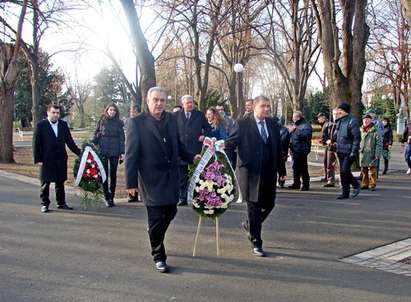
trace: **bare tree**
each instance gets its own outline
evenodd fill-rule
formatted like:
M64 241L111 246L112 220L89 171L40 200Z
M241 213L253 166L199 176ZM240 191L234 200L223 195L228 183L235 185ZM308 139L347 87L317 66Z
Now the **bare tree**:
M404 106L405 111L407 118L409 115L409 107L408 88L410 77L410 71L409 67L410 61L410 29L407 21L405 17L402 5L397 1L388 2L386 1L375 1L371 7L372 15L372 21L371 34L369 44L369 66L368 70L374 74L373 80L383 80L391 90L394 100L395 109L398 111L401 106Z
M314 70L320 54L319 43L316 34L315 17L311 4L306 0L302 1L298 0L268 0L265 17L262 19L263 25L255 28L255 31L260 35L263 47L271 58L275 66L279 71L286 86L289 98L292 100L293 109L303 111L304 107L304 99L309 78Z
M27 7L27 0L24 0L22 3L14 38L15 44L6 43L0 40L0 121L0 162L14 162L13 151L13 121L14 99L15 82L17 77L17 59L21 43L21 37L24 19Z
M411 22L411 0L401 0L401 3L404 8L405 8L406 12L406 16L409 22L410 20Z
M362 94L361 90L363 82L366 63L365 56L365 49L369 34L369 28L366 23L367 7L367 0L340 0L340 13L337 17L337 10L335 0L311 0L316 16L318 28L318 33L322 50L324 65L330 92L330 100L333 105L344 102L351 103L353 108L353 114L359 117L360 111ZM342 40L342 51L340 48L340 37ZM336 18L341 15L341 23Z
M87 82L80 83L77 78L73 81L68 81L70 82L69 87L67 87L68 94L70 98L71 101L73 102L77 109L79 113L80 119L80 123L79 128L84 128L85 126L85 116L84 105L89 97L93 88L91 84Z
M155 69L154 58L151 52L148 47L147 41L141 28L135 5L133 0L121 0L124 12L127 18L129 25L130 30L136 53L136 56L139 67L141 77L140 81L141 93L144 97L150 88L156 85L156 78Z

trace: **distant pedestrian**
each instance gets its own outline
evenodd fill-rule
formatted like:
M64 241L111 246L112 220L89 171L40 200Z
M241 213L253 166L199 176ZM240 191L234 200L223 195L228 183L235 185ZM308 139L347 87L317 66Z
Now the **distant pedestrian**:
M383 139L383 145L382 156L384 160L384 166L383 175L387 174L390 158L391 160L391 151L393 143L393 132L391 126L391 124L389 118L384 118L383 121L384 128Z
M317 116L318 124L322 125L321 138L320 142L325 146L324 159L324 167L325 179L326 185L325 183L324 187L335 187L335 169L337 157L336 154L336 145L334 139L335 135L336 125L334 122L329 121L324 113L319 113ZM333 110L334 113L337 110Z
M311 151L312 128L309 122L305 120L301 112L299 111L295 111L292 116L294 124L290 130L291 137L290 140L290 150L293 161L293 184L288 187L290 189L299 189L302 191L308 191L310 186L310 178L308 168L308 156ZM301 184L301 178L302 180L302 187Z
M366 114L363 118L363 125L361 128L361 139L359 153L359 161L361 169L362 185L361 189L371 189L373 192L376 188L377 178L377 171L378 159L380 158L382 150L382 138L379 133L376 126L372 122L372 117L370 114Z
M65 191L64 183L67 179L67 160L68 158L65 146L67 145L71 151L77 155L81 155L81 151L76 145L72 137L69 129L67 123L59 119L60 115L60 107L55 104L50 104L47 109L47 118L39 122L36 126L33 137L33 151L34 163L40 165L40 172L41 190L40 197L42 201L41 212L45 213L49 212L49 207L50 203L49 196L49 189L51 181L55 183L56 201L59 209L68 210L74 209L66 204Z
M106 106L100 119L97 124L95 132L92 141L99 146L101 154L104 156L103 164L107 174L107 181L103 184L106 207L111 207L115 206L114 200L117 181L117 172L118 164L123 162L124 156L124 143L125 139L124 128L124 124L122 120L120 120L118 107L113 103Z
M404 145L406 143L404 155L405 155L405 160L408 166L408 169L406 173L409 175L411 174L411 122L408 122L401 139L402 144Z
M290 134L287 127L285 127L284 123L284 119L282 119L282 120L278 122L280 130L279 132L280 136L281 154L282 160L277 164L280 166L278 170L285 174L283 175L279 175L278 182L280 188L284 188L285 183L286 179L286 163L288 158L289 152L290 138Z
M235 122L234 123L234 119L229 116L225 111L224 105L220 104L215 107L220 114L223 119L225 127L226 127L226 131L228 134L233 130Z
M350 184L353 188L352 198L355 198L360 193L361 187L357 179L353 175L351 171L351 165L355 162L358 157L359 147L360 147L361 135L358 120L351 115L351 106L346 103L342 103L337 107L336 116L337 117L336 124L336 147L340 168L340 179L342 190L342 194L336 198L339 199L348 199L350 191Z

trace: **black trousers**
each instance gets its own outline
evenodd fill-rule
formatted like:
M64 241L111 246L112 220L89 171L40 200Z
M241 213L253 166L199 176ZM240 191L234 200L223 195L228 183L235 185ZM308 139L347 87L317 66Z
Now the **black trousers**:
M148 232L150 241L151 249L151 253L153 257L154 262L162 261L166 261L167 256L166 256L164 244L165 235L170 223L176 215L177 211L177 205L168 205L166 206L147 206L148 224Z
M61 182L55 182L55 187L56 201L58 205L63 205L66 203L65 198L65 194L64 181L59 181ZM42 202L41 203L42 206L46 206L48 207L50 203L49 195L49 191L50 183L52 182L48 182L42 181L41 184L40 197Z
M274 208L275 204L274 202L265 202L267 203L259 202L247 202L248 226L249 226L250 240L254 247L262 247L263 242L261 236L262 224L266 219Z
M340 179L342 190L342 195L346 197L348 197L350 192L350 185L354 188L358 188L360 185L358 181L353 175L351 171L351 166L353 162L350 158L350 156L345 154L337 153L338 159L339 159L340 169Z
M117 177L117 171L119 159L119 155L114 157L107 157L103 162L104 167L106 171L107 176L107 180L105 181L103 185L105 197L106 200L110 200L114 199L116 187Z
M180 173L180 185L179 196L179 200L185 202L187 201L187 192L189 183L188 174L188 165L186 164L184 165L179 165Z
M308 170L308 154L302 153L297 153L292 155L293 161L293 184L297 187L301 186L301 179L302 177L302 181L303 187L309 188L310 182L310 178Z

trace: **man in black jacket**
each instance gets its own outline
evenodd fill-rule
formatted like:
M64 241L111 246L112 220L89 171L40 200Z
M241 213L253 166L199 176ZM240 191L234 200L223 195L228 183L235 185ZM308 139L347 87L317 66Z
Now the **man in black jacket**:
M56 201L59 209L72 210L72 207L68 206L65 199L65 192L64 183L67 179L67 160L68 158L65 146L66 144L73 153L80 155L81 151L77 146L72 138L70 131L66 122L60 120L60 106L52 104L47 108L47 118L38 123L34 132L33 139L33 151L34 163L40 165L40 172L41 190L40 197L42 201L41 212L45 213L49 212L49 207L50 203L49 196L49 189L51 181L55 183Z
M317 116L317 120L319 124L322 128L321 133L321 137L320 141L323 146L325 146L324 159L324 176L325 174L324 180L326 183L324 187L335 187L335 178L336 150L336 145L333 140L336 127L336 124L333 122L328 120L325 114L321 112Z
M167 97L166 91L158 87L152 87L147 94L147 103L148 113L143 113L129 121L126 136L125 169L126 175L126 187L130 195L134 196L138 191L147 209L148 223L148 231L151 247L151 251L155 264L156 270L163 273L168 271L164 242L165 234L170 223L177 213L177 205L179 194L179 157L188 162L192 162L194 158L198 159L200 155L195 156L193 153L187 152L178 135L177 120L172 113L165 112L165 105Z
M293 161L293 184L288 187L290 189L299 189L302 191L308 191L310 183L310 178L308 170L308 155L311 151L312 128L310 124L303 117L302 113L299 111L295 111L293 114L293 120L294 124L290 130L291 135L290 144L290 149ZM301 184L301 177L302 179L302 187Z
M180 140L183 142L187 151L194 154L199 154L202 149L202 144L204 137L209 135L211 132L211 128L204 114L194 108L194 104L193 97L189 95L185 95L181 99L183 110L174 113L177 119L178 131ZM180 183L179 206L187 205L188 172L188 164L185 160L180 160L179 170L180 168Z
M337 116L336 125L336 146L337 154L340 166L340 178L342 189L342 194L337 199L348 199L350 191L350 184L354 190L352 196L354 199L360 192L360 184L353 175L351 171L351 166L357 159L361 139L361 135L358 120L353 117L350 113L351 109L350 105L346 103L342 103L337 107L336 118Z
M239 175L239 184L241 191L243 200L247 201L247 207L248 219L242 225L244 229L248 232L248 237L252 244L252 253L256 256L266 256L262 247L263 242L261 238L261 234L262 224L275 206L276 192L277 170L278 168L280 177L284 177L285 173L280 162L282 162L279 128L277 121L269 117L270 107L270 102L265 96L258 96L254 102L254 109L253 113L239 120L230 135L226 141L226 148L231 160L233 152L237 149L237 164Z

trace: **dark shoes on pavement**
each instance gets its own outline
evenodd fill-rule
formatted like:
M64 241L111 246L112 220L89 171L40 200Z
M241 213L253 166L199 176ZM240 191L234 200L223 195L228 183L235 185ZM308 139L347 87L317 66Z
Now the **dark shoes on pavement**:
M266 255L266 254L262 248L263 247L255 247L252 249L252 253L254 256L261 257L265 257Z
M298 186L294 184L291 185L286 188L296 190L300 189L300 186Z
M41 209L41 213L48 213L49 211L49 210L48 206L42 206Z
M337 198L338 200L349 199L349 196L345 195L339 195Z
M114 201L111 199L107 199L109 200L105 200L105 203L106 207L115 207Z
M71 207L66 204L61 204L63 205L58 205L57 207L58 209L67 210L73 210L73 207Z
M157 272L164 273L170 272L169 271L169 267L167 265L165 261L157 261L155 264L155 268Z
M352 194L352 198L353 198L357 197L360 193L361 192L361 188L359 185L356 189L355 187L354 190Z
M322 186L324 187L335 187L335 184L333 183L327 183Z
M304 186L302 187L301 187L300 191L309 191L309 187Z

